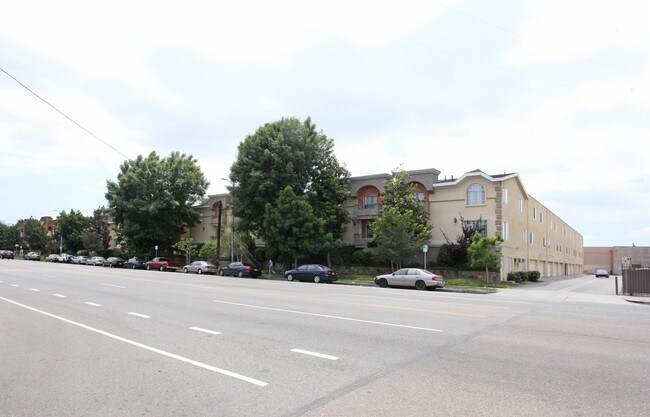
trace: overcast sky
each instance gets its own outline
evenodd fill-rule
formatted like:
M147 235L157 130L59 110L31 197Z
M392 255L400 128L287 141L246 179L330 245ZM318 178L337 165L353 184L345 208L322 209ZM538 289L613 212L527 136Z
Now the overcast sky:
M87 215L105 203L106 180L115 180L122 161L155 151L163 157L174 151L195 155L211 184L209 193L224 192L229 169L236 157L238 144L261 125L285 117L312 118L318 129L335 140L335 154L354 176L387 173L401 165L404 170L436 168L449 178L478 168L489 174L518 172L528 192L582 234L585 246L650 246L650 140L648 118L648 1L642 0L603 2L580 0L308 1L54 1L19 1L3 3L0 30L0 68L102 140L96 139L29 92L4 72L0 73L0 221L11 225L26 217L56 216L60 210L80 210Z

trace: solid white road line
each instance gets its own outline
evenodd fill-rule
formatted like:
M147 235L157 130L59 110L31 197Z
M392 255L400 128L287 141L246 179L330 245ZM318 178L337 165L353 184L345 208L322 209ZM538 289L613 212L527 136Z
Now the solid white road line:
M91 302L85 302L83 303L91 306L99 307L102 305Z
M220 335L222 333L220 332L214 331L201 328L197 327L190 327L189 329L205 333L216 335Z
M150 316L146 315L133 312L130 312L127 314L142 318L150 318Z
M59 294L55 294L57 293L53 294L52 295L59 298L67 298L67 296Z
M102 283L101 285L106 286L117 288L121 288L123 289L127 287L117 285L109 284Z
M317 357L332 360L337 360L340 358L338 357L329 355L300 349L293 349L290 351L294 352Z
M18 306L47 316L85 329L114 339L155 353L193 365L214 372L231 377L260 386L267 386L268 383L225 370L190 359L161 350L114 334L58 316L17 302L0 296L0 299Z
M237 303L217 300L213 302L224 304L233 305L266 310L311 316L342 320L356 322L386 326L403 328L436 332L443 332L443 330L437 329L420 327L373 321L336 316L320 314L275 308L260 306Z
M38 292L40 291L40 289L32 288L28 289L31 291Z
M20 287L20 285L16 284L11 284L12 287Z

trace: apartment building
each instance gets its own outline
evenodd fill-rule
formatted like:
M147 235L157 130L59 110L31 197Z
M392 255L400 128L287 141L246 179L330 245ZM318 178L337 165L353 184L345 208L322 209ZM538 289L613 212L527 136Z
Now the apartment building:
M506 280L508 272L538 270L544 276L556 276L582 273L584 256L583 237L573 228L528 193L517 173L489 175L479 170L468 172L457 178L439 178L440 171L432 169L408 171L414 191L428 210L433 227L426 255L427 261L435 261L441 246L447 242L445 236L454 243L462 230L462 222L469 222L485 236L501 235L505 241L497 250L501 257L501 279ZM350 210L353 220L347 225L343 238L344 244L353 245L358 248L366 247L372 240L372 222L379 217L385 181L390 178L390 174L384 173L351 178L346 206ZM229 194L210 195L207 203L197 208L201 214L201 222L191 229L189 235L197 242L216 242L220 235L227 232L233 220L228 203Z

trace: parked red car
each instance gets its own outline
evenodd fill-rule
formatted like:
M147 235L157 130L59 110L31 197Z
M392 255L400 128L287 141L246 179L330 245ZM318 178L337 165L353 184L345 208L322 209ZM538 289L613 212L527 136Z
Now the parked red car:
M171 271L175 271L180 268L181 268L181 264L173 261L166 257L156 257L150 261L146 262L146 269L149 270Z

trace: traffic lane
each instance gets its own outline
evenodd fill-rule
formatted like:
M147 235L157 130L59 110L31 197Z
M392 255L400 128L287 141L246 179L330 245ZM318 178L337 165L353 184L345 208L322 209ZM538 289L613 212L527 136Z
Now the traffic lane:
M375 333L382 337L391 334L392 327L410 332L431 332L437 329L421 329L393 322L387 323L327 314L309 313L296 310L266 310L252 309L248 306L197 301L195 297L182 298L175 294L170 304L157 297L151 300L146 297L142 299L130 296L125 291L124 295L110 300L92 296L93 304L84 303L82 298L73 296L62 299L54 298L47 294L34 295L23 292L22 298L14 294L13 299L19 298L21 302L64 317L131 338L136 338L142 342L201 359L211 350L209 346L194 348L186 345L188 329L198 328L225 334L221 339L228 340L233 337L240 337L240 341L231 347L220 347L218 358L209 356L205 360L222 360L224 356L231 357L248 354L252 357L260 357L258 351L246 352L245 346L257 346L289 340L300 340L284 350L308 348L317 351L324 345L328 346L326 352L352 351L362 345L355 343L350 347L337 341L337 336L345 333L344 341L353 340L360 327L371 326L369 333ZM303 341L303 335L319 336L325 340ZM346 327L336 323L342 320L349 323L351 329L347 334L343 331ZM374 346L374 342L362 350L361 359L364 351ZM330 326L336 326L331 335L327 331ZM295 329L293 334L287 335L287 328ZM241 339L242 333L249 337ZM402 335L400 340L409 338ZM172 337L177 332L178 337Z
M539 315L526 315L514 320L512 324L469 338L462 343L450 346L435 357L428 357L381 377L340 396L331 396L329 400L314 404L301 415L309 416L354 415L390 416L399 415L426 416L470 415L479 416L508 415L535 416L607 416L616 415L635 416L647 414L650 380L647 370L650 365L646 327L637 330L646 333L637 340L618 339L615 335L620 327L630 328L624 334L637 327L637 320L630 322L617 320L602 321L602 328L597 335L581 328L583 318L572 316L578 309L548 318L542 325L530 326L539 321ZM570 330L556 333L554 329L563 326Z
M83 330L4 302L0 307L3 336L0 340L0 365L3 369L0 379L3 390L3 415L50 415L55 416L78 415L109 416L120 415L144 415L264 415L272 403L260 404L254 400L257 386L233 379L165 357ZM271 407L269 415L281 415L280 409ZM249 402L240 399L253 398Z
M322 285L307 283L290 283L282 281L274 281L191 275L154 271L129 270L61 264L33 264L42 269L35 274L44 278L44 284L48 285L58 280L61 285L68 285L71 280L79 280L78 285L89 284L94 280L104 278L118 286L127 285L131 287L138 283L160 285L194 286L205 289L216 288L247 293L254 291L261 297L265 296L272 299L281 298L287 299L304 297L319 302L319 297L324 296L328 302L334 302L334 293L338 303L349 302L388 308L421 308L431 311L438 311L442 314L453 314L456 307L460 307L460 313L472 314L471 309L478 315L486 315L481 310L511 309L512 304L504 305L502 301L486 303L485 297L480 295L473 298L469 295L463 297L431 292L421 292L398 289L386 289L362 287ZM369 299L364 303L356 299ZM146 289L155 292L156 288Z
M177 294L181 294L183 288L195 288L200 290L199 295L210 291L220 295L226 293L230 295L227 300L247 302L252 296L267 299L261 305L285 307L284 301L293 305L297 303L321 304L330 311L339 311L345 304L371 310L370 315L382 315L381 310L386 310L389 314L398 317L405 311L421 312L423 317L428 319L421 326L431 326L428 314L446 315L460 318L462 323L464 317L486 318L493 320L501 316L507 318L510 307L502 303L480 304L481 298L461 300L455 299L444 301L448 297L439 293L426 293L404 290L390 290L375 288L364 288L363 293L354 287L348 287L348 291L344 291L338 286L291 283L272 281L216 277L187 279L185 274L162 273L157 271L110 270L105 268L49 264L54 267L67 267L67 271L41 278L47 290L79 295L78 286L90 291L98 291L97 283L102 285L105 292L111 291L115 288L128 287L123 293L123 297L135 297L137 293L154 302L160 293L170 294L170 288ZM367 315L368 311L359 313Z
M231 319L225 320L233 327L233 331L223 331L224 337L219 339L220 344L215 343L214 339L204 339L205 346L193 341L194 337L184 333L174 336L179 327L166 326L168 319L158 322L158 317L165 314L178 315L166 306L163 311L157 312L152 320L143 320L135 332L151 345L162 346L169 350L200 359L207 363L227 364L231 370L234 364L244 363L247 374L252 374L256 372L274 377L280 376L279 386L298 386L291 397L285 399L293 408L301 405L304 400L315 400L355 382L359 378L366 378L370 375L383 372L415 357L427 354L436 346L435 340L425 340L420 336L411 340L394 329L378 332L379 338L372 339L362 333L356 324L347 331L339 326L332 330L327 326L319 328L305 322L303 318L280 318L278 324L271 326L268 314L261 319L257 314L250 318L242 318L242 312L236 312ZM312 357L296 357L293 349L301 348L329 352L345 351L344 360L335 364L315 363ZM227 312L221 311L215 317L223 323ZM251 333L247 336L237 333L237 329L245 329ZM294 332L280 332L275 329L295 328ZM266 366L260 369L259 363L280 364L277 366ZM301 400L298 405L293 398L296 393ZM320 335L314 343L313 338L305 335ZM257 329L249 323L261 322ZM188 311L190 306L185 306L179 310ZM359 343L358 339L367 340L367 344ZM325 342L332 344L321 350ZM209 317L209 314L201 313L200 317ZM344 344L348 341L353 341L349 347ZM264 331L269 331L267 335L259 336ZM314 372L305 372L306 367ZM256 358L252 364L250 358ZM287 340L295 343L287 344Z
M466 332L466 326L484 326L471 319L489 317L483 314L434 310L420 307L402 307L379 304L374 304L370 301L363 304L345 303L341 306L340 301L322 299L315 303L313 297L302 301L301 297L312 295L309 289L313 287L303 287L307 292L294 294L288 292L279 296L267 294L267 288L245 288L242 293L234 289L234 295L239 295L243 298L229 298L236 303L240 301L247 302L254 296L273 298L273 304L259 303L256 307L262 308L276 306L279 310L295 307L299 299L302 303L301 312L305 314L320 314L324 316L341 311L347 311L350 319L365 321L377 321L377 317L382 318L384 324L407 322L399 325L430 328L438 323L435 316L442 314L458 319L458 323L451 322L449 327L455 331ZM71 297L77 301L82 297L120 312L130 311L161 317L167 315L169 305L166 298L176 305L183 301L183 295L187 296L185 309L193 307L196 302L206 302L205 289L211 289L217 296L224 292L233 292L232 288L214 287L182 283L176 285L171 281L164 282L151 279L142 280L137 279L123 289L104 283L94 284L93 291L108 291L118 297L112 302L106 302L103 297L91 295L79 295L76 289ZM62 285L73 285L77 282L86 286L93 286L90 280L72 281L63 278ZM66 290L56 290L62 293L69 294L67 287ZM502 320L508 319L509 315L504 315ZM168 318L172 321L177 313ZM283 296L287 300L279 300ZM146 308L140 307L147 304ZM101 323L106 325L111 323ZM155 308L151 305L156 304Z
M351 380L340 381L340 375L330 380L327 375L328 367L320 368L314 364L314 359L321 360L310 356L296 356L293 351L290 355L287 350L282 355L286 356L285 361L296 365L302 362L296 369L295 375L289 370L283 369L278 372L283 378L280 384L275 384L276 388L272 388L275 393L267 397L269 402L265 408L267 409L280 400L285 405L283 409L300 407L304 406L305 401L310 401L318 398L336 388L342 383L351 383L359 372L354 372ZM87 338L95 338L95 334L81 338L77 335L68 337L59 329L59 325L46 323L46 327L55 333L60 335L68 340L62 344L61 339L52 342L48 341L47 344L56 347L60 345L70 345L74 346L77 341ZM346 374L349 370L350 364L343 364L340 369L331 372ZM240 351L244 343L240 339L236 343L236 349ZM114 362L117 360L111 352L107 359ZM295 386L287 396L286 386ZM259 337L254 342L256 346L260 346ZM190 337L184 337L185 343L190 342ZM61 374L58 369L54 368L54 373ZM173 339L171 332L167 332L168 337ZM209 344L214 352L215 344ZM227 388L224 393L225 396L231 388ZM59 356L55 350L52 356ZM112 339L106 344L113 344ZM34 313L30 309L27 314ZM220 352L219 356L227 356ZM259 348L258 353L255 357L259 358ZM75 374L70 377L76 377L79 375ZM270 369L265 371L272 373ZM70 349L74 353L74 348ZM67 375L64 371L62 375Z

